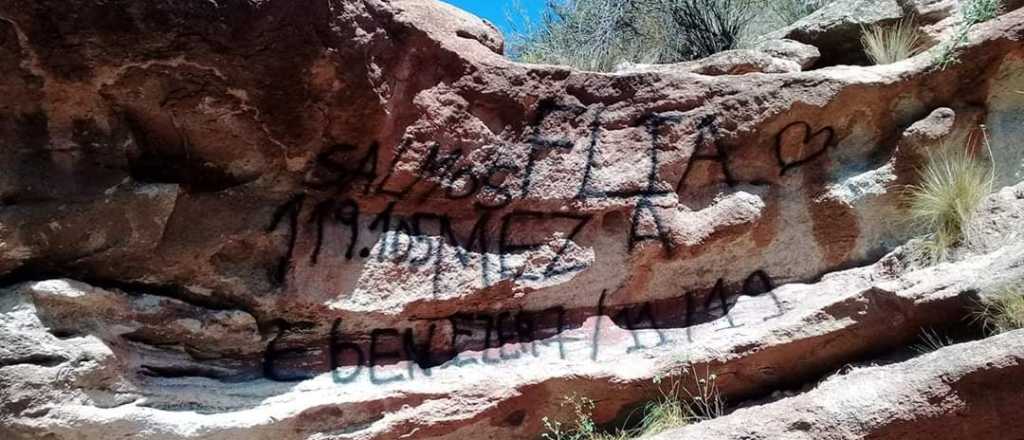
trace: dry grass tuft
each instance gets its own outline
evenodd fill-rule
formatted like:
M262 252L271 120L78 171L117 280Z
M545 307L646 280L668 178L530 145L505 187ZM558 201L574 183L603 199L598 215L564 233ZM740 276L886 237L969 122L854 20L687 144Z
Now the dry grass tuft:
M652 435L687 425L689 421L687 417L684 403L674 396L666 395L658 400L648 403L643 409L644 415L639 428L640 437Z
M661 397L645 406L643 415L637 435L643 437L722 416L725 412L725 405L717 385L717 376L708 370L701 374L691 365L681 379L670 379L668 389L661 389ZM658 377L654 382L659 384L664 380Z
M990 164L975 157L963 146L944 144L936 151L930 153L927 165L921 172L921 182L908 190L909 214L911 221L925 232L924 259L931 263L936 263L946 259L950 250L968 241L969 235L968 227L982 201L993 191L994 177Z
M893 25L883 26L874 26L862 29L861 41L867 55L876 64L890 64L910 58L919 53L923 50L923 40L913 20L906 19Z
M923 329L919 337L920 342L910 348L919 354L925 354L936 351L947 346L953 345L954 341L950 338L932 329Z
M1018 283L1002 287L990 297L982 301L975 313L975 319L981 322L985 329L993 333L1001 333L1024 328L1024 284Z

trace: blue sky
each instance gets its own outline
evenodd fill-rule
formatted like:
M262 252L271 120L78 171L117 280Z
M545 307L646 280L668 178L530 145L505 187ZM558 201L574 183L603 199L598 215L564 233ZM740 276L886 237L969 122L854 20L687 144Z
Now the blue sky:
M512 23L510 23L506 15L506 10L512 8L517 3L519 3L535 22L545 8L546 0L520 0L516 1L512 0L442 0L490 21L499 27L502 31L507 36L512 28ZM519 14L517 12L512 12L518 21Z

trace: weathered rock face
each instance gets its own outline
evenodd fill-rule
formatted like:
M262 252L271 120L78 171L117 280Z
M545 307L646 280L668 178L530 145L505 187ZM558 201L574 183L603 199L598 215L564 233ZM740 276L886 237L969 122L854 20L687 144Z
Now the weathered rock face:
M886 25L894 23L911 14L930 24L949 17L954 13L957 0L940 1L938 5L931 1L899 0L851 0L829 2L816 12L781 30L773 32L774 35L818 47L823 51L820 63L826 66L840 64L869 64L869 60L861 47L860 38L862 28L873 25ZM925 9L929 10L929 14L918 14Z
M903 439L930 439L957 436L991 439L1020 439L1024 426L1017 416L1021 408L1022 383L1019 379L1024 372L1023 331L1017 331L986 340L948 347L907 362L889 366L861 368L829 380L808 393L755 408L742 409L729 416L650 438L663 440L696 438L745 439L898 438Z
M872 26L889 26L901 21L913 22L922 32L921 43L929 48L948 38L962 20L960 9L967 0L850 0L829 2L816 12L783 29L772 32L771 37L789 39L818 47L822 52L816 66L821 67L841 64L868 65L870 61L862 47L860 39L862 29ZM1014 10L1024 5L1021 0L1000 0L1001 9L1005 11Z
M0 1L0 87L6 97L0 109L0 270L6 287L0 298L0 433L17 438L111 438L144 432L147 438L536 438L542 417L558 411L557 397L582 388L599 400L603 421L656 392L649 379L685 362L716 366L728 395L752 395L821 373L858 357L905 343L923 326L960 318L973 286L922 286L896 253L874 264L912 236L902 211L900 189L913 182L927 149L985 124L1000 155L1018 140L1024 78L1024 11L1012 11L972 32L955 67L933 70L929 54L887 67L837 67L800 72L816 55L802 47L722 56L695 64L605 75L511 62L502 56L503 38L480 20L439 2L421 0L288 2L170 2ZM995 247L978 251L979 259L1020 255L1005 237L1021 225L1014 217L987 226ZM1018 196L994 200L1003 212L1021 212ZM1018 266L997 267L1007 277Z

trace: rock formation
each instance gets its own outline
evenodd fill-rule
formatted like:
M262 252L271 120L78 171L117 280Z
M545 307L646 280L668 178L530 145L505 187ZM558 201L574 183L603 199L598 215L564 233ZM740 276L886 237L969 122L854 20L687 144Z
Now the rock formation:
M659 392L652 379L686 366L714 370L725 397L734 403L814 381L849 363L890 355L912 343L922 328L960 322L985 287L1024 276L1024 186L1009 186L990 197L977 226L981 240L951 263L925 269L913 264L904 245L915 233L906 221L902 196L931 147L984 126L997 157L1012 157L1024 135L1024 10L1014 9L973 29L952 67L936 69L933 50L901 63L871 67L842 65L832 40L794 31L760 46L678 66L634 66L610 75L505 59L502 35L480 19L434 0L194 1L1 0L0 5L0 162L0 438L291 439L534 439L543 431L542 417L560 413L559 398L577 391L597 401L597 421L611 422ZM962 434L1018 439L1024 432L1008 407L1023 390L1021 334L1012 333L884 367L865 368L788 399L753 407L663 438L943 438L957 416L979 420ZM863 392L882 380L903 381L879 401L822 410L824 395ZM951 9L931 8L932 24L953 19ZM1020 161L999 160L1004 175L1019 176ZM918 419L934 428L917 431L906 425ZM983 390L998 383L1007 386L989 397ZM928 2L899 2L897 12Z

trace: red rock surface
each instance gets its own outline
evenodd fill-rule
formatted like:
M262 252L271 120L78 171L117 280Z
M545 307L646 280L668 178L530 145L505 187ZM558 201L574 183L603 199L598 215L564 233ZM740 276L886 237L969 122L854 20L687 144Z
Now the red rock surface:
M1024 11L1016 10L975 28L952 68L935 69L935 50L890 66L814 66L770 51L729 54L688 66L645 68L610 74L515 63L504 57L502 36L479 19L433 0L285 1L2 1L0 5L0 166L0 312L0 432L15 438L191 438L534 438L562 395L585 388L598 401L602 421L653 395L652 377L688 362L720 368L725 392L744 397L817 375L853 359L910 341L921 327L962 316L971 287L911 295L902 287L883 290L876 282L911 279L878 260L912 237L900 198L929 148L985 124L998 154L1012 154L1020 143L1024 82ZM1017 224L1011 219L988 228L1001 246ZM1011 197L997 205L1016 213L1020 204Z

